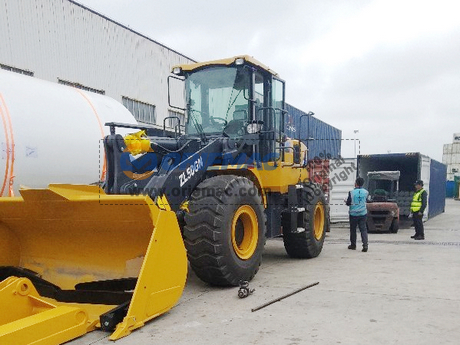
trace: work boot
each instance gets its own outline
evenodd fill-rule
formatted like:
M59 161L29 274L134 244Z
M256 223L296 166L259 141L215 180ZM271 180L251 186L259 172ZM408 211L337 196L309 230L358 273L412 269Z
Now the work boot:
M351 245L348 246L348 249L352 250L356 250L356 245L351 244Z
M414 235L410 237L413 239L418 235L414 234Z
M425 239L423 235L418 235L414 237L414 240L424 240Z
M368 251L368 247L367 246L363 246L362 252L367 252Z

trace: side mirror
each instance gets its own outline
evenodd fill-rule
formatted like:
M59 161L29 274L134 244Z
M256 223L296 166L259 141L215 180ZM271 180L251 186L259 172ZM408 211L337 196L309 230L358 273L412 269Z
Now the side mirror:
M169 75L167 79L168 89L168 103L170 107L184 111L185 111L185 106L184 108L185 100L185 82L184 78L181 78L173 75Z

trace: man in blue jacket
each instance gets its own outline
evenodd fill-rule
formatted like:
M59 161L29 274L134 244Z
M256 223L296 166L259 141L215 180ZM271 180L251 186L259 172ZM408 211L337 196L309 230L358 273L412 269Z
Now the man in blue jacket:
M367 190L363 188L364 182L364 178L358 177L355 182L355 186L354 190L350 191L348 195L348 199L346 201L346 205L349 206L350 239L351 244L347 248L355 251L356 247L356 241L357 239L356 228L359 227L361 235L362 243L363 247L362 252L368 252L368 238L366 222L367 215L367 211L366 204L369 194Z

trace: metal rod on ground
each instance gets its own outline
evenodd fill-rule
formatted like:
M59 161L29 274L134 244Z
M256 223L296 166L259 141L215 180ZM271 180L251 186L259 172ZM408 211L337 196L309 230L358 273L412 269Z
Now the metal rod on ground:
M315 282L315 283L305 286L290 293L282 296L266 303L255 308L251 309L251 312L254 312L281 300L291 296L304 290L319 284L319 282Z

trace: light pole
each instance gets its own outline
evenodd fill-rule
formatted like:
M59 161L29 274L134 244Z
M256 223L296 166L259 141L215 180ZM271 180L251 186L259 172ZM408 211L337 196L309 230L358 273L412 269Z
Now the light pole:
M354 132L354 158L357 158L356 146L356 142L357 138L356 139L356 134L359 133L359 130L355 129Z
M311 111L310 110L307 114L307 142L312 139L310 136L310 118L315 115L315 113Z

